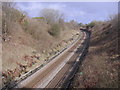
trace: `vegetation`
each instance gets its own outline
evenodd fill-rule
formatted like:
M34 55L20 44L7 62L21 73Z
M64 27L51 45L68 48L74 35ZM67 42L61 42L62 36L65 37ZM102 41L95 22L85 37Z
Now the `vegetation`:
M3 2L5 3L2 3L2 53L2 66L3 64L2 71L3 86L5 83L9 83L17 77L19 77L23 74L43 63L45 61L58 50L60 51L62 48L66 46L71 38L72 37L78 33L79 27L81 27L86 26L81 23L78 24L76 21L72 20L69 22L65 22L63 16L65 15L60 12L60 11L52 9L44 9L40 12L40 16L38 17L30 18L23 14L23 12L16 9L15 7L15 3ZM79 71L76 75L76 77L73 83L73 87L86 88L115 88L119 87L118 78L119 80L118 74L119 74L118 70L120 63L119 59L120 55L118 49L118 41L120 38L118 35L118 29L120 29L119 22L120 24L120 16L114 15L116 16L111 16L108 21L103 22L99 21L93 21L86 25L92 28L91 30L92 32L89 51L88 54L80 67Z
M43 19L44 20L46 18L42 17L35 17L32 19Z
M77 28L75 27L76 26L69 23L71 22L65 23L61 13L57 10L49 9L44 9L41 13L39 17L31 18L23 14L23 11L17 10L14 3L10 3L4 2L2 5L2 58L2 65L3 65L2 69L2 73L3 85L8 83L15 79L16 77L18 78L23 74L36 67L43 64L45 60L46 60L59 51L67 45L70 44L66 42L66 43L63 41L69 41L71 37L74 38L78 37L76 34L77 32L78 34ZM74 28L76 30L73 30L73 26ZM72 36L76 35L75 37Z
M46 20L49 25L50 23L50 30L49 28L48 33L54 37L58 37L60 34L61 29L64 29L64 24L63 15L64 14L60 13L60 11L52 9L44 9L41 11L41 15L44 19L45 17L45 21Z
M91 30L92 33L90 43L89 51L85 59L82 63L82 64L79 69L78 73L77 73L73 83L74 84L73 87L80 88L116 88L120 87L119 84L119 78L118 74L119 74L118 68L120 64L119 58L120 56L118 48L118 43L117 43L119 38L117 34L118 34L118 23L120 23L120 21L118 21L118 16L116 15L112 18L108 20L110 21L102 22L97 22L97 21L93 23L89 26L94 26ZM82 75L79 73L83 73Z
M82 23L77 24L81 27L83 27L85 25Z
M97 21L93 21L88 24L86 25L91 28L95 26L96 22Z
M59 21L62 17L63 19L63 14L61 14L58 10L50 9L43 9L41 12L41 16L45 18L46 19L48 24L52 24L59 23Z
M17 10L13 8L13 3L9 3L5 2L7 3L2 3L2 8L4 12L2 14L2 18L3 16L2 21L2 33L4 34L7 33L5 34L10 33L10 31L14 25L14 23L20 20L22 16L22 14Z
M55 37L60 35L60 26L58 24L54 24L54 26L53 24L48 32L51 34L49 35L55 36Z

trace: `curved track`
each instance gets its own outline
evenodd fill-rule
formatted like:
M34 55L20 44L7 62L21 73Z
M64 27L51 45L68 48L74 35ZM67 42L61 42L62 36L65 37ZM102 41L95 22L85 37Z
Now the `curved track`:
M84 44L83 44L86 38L86 33L84 32L82 32L82 34L81 38L80 38L71 46L63 52L58 56L55 58L45 66L41 69L36 72L32 75L23 81L19 83L16 87L17 88L56 88L60 87L63 82L67 76L68 75L71 73L72 69L79 60L78 59L80 56L83 50L83 48Z

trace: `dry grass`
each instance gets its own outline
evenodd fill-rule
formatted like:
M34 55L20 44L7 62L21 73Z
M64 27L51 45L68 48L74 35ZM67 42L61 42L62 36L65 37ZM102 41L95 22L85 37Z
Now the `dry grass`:
M49 31L51 26L44 20L40 20L32 19L26 16L25 16L19 11L13 8L7 7L5 6L4 8L3 6L2 19L3 24L2 29L2 52L2 62L3 82L6 83L7 83L17 77L19 77L23 74L41 64L52 55L59 50L60 50L70 43L68 43L72 37L78 33L78 31L77 30L73 30L71 27L65 26L67 27L63 30L61 30L60 36L57 38L52 36L47 32ZM78 36L74 37L75 38Z
M118 71L118 66L115 65L118 64L118 61L114 62L110 62L110 58L108 57L106 53L99 54L96 52L92 53L91 50L93 50L92 46L90 49L90 53L89 51L88 55L85 60L82 64L82 65L79 70L79 73L76 74L76 78L73 85L75 89L76 88L117 88L118 86L118 74L117 69ZM83 73L81 76L81 72ZM95 50L96 48L94 47Z
M92 28L92 32L90 44L89 52L86 57L82 64L82 66L80 66L80 68L74 79L73 84L72 86L76 88L118 88L119 86L119 75L118 77L119 71L118 72L120 63L119 60L120 54L118 54L118 34L118 30L117 23L118 25L117 19L116 17L114 18L108 22L104 22L100 24L96 24L94 28Z

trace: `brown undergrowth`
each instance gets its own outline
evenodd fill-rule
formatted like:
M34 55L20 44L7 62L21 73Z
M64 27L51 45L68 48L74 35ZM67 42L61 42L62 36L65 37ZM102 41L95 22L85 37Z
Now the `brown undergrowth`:
M75 88L118 88L119 86L119 69L120 63L119 58L120 60L120 54L118 52L118 33L118 27L117 16L110 20L111 21L100 23L102 24L96 23L96 25L92 28L91 32L92 32L90 43L89 51L86 57L82 63L82 64L79 69L78 73L76 74L74 79L72 83L72 87Z

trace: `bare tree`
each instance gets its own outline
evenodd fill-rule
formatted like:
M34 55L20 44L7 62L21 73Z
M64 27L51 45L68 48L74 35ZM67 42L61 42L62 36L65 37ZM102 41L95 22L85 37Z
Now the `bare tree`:
M2 36L4 41L6 41L6 38L8 38L8 34L9 36L12 31L15 24L15 23L20 22L18 21L22 18L23 14L19 11L16 9L15 8L16 3L12 2L14 3L8 2L2 2Z
M58 11L59 10L51 9L43 9L40 14L41 14L42 18L43 17L48 21L46 22L50 24L59 23L59 19L60 21L63 17L63 14Z
M74 20L72 20L69 22L73 29L77 28L79 25L77 24L79 23Z

